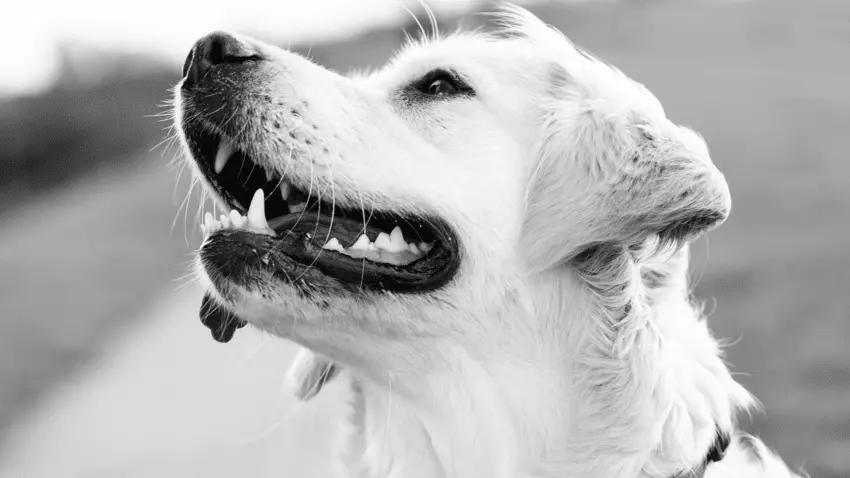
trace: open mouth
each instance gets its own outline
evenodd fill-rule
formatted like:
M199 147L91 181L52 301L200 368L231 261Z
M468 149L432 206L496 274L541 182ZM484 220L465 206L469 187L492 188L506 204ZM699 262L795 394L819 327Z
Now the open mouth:
M192 153L207 181L232 210L216 219L208 212L202 225L206 245L216 240L216 234L235 231L272 237L275 247L289 259L304 267L317 269L324 274L356 287L398 292L424 292L444 286L454 275L459 265L459 250L456 236L444 221L433 217L415 217L357 207L347 207L328 200L259 165L246 153L237 149L230 139L216 134L195 131L189 142Z

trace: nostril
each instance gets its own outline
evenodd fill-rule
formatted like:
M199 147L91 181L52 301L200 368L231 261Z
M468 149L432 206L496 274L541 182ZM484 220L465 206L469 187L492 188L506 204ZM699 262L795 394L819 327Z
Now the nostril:
M218 65L226 62L224 58L223 48L224 50L223 41L219 38L213 38L206 46L204 51L204 55L205 59L213 65Z
M230 34L223 32L214 32L199 40L187 56L183 66L184 87L190 87L200 80L209 71L216 66L226 64L238 64L253 60L262 60L262 58L252 46Z
M256 51L248 44L229 34L222 32L216 32L207 36L203 49L204 59L213 65L229 63L240 63L245 61L259 58Z

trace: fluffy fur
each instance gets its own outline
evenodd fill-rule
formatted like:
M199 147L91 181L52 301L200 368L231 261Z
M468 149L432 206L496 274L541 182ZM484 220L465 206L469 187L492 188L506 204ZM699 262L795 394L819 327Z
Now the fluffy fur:
M311 193L351 206L440 215L452 225L460 238L463 261L451 285L430 294L354 296L319 290L307 298L270 276L254 288L233 284L213 291L220 302L253 325L305 346L289 376L299 396L307 399L340 370L351 383L353 413L339 452L342 476L385 478L671 477L700 465L720 429L733 435L728 457L707 467L707 478L796 476L758 441L735 431L735 414L753 404L750 395L732 378L699 310L689 298L687 243L726 219L731 205L726 181L711 161L704 141L694 131L670 122L658 100L646 88L579 48L523 9L507 7L496 15L497 33L462 33L408 44L385 68L371 74L344 78L288 52L245 38L270 61L248 85L232 120L243 125L235 142L265 167L310 186ZM476 90L475 98L412 104L399 93L403 87L436 67L455 69ZM177 118L197 114L190 101L182 100Z

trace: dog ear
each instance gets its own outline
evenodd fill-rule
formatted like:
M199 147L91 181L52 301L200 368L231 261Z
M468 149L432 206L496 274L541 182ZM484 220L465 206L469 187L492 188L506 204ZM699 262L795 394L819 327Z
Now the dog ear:
M674 125L664 118L652 122L628 120L612 115L601 117L590 112L572 119L568 133L550 134L541 148L539 168L530 183L524 239L530 262L542 269L567 261L600 245L608 245L629 250L643 249L645 245L680 247L724 221L730 212L731 198L725 178L711 161L704 141L694 131Z
M301 348L287 371L285 384L300 401L308 401L314 397L321 391L325 384L334 379L339 374L339 366L333 362L317 354L306 348Z

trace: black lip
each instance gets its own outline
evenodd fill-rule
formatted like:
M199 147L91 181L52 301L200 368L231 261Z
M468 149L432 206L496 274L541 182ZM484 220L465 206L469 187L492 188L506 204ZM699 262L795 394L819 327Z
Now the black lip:
M282 252L303 266L316 267L326 274L359 287L404 293L433 291L447 284L455 274L459 265L459 246L454 234L445 222L437 218L407 218L404 222L413 223L422 228L421 233L435 244L433 249L420 259L405 265L395 265L354 258L336 252L321 250L321 244L331 235L350 238L346 242L351 242L365 229L367 236L374 236L376 231L386 230L386 226L373 228L372 223L385 224L387 219L382 217L372 218L364 229L362 220L355 221L344 217L335 218L332 225L328 215L311 213L298 218L293 215L286 216L276 227L287 231L280 246Z
M247 322L239 318L234 314L215 302L209 293L203 296L199 314L202 324L210 329L212 337L217 341L221 343L229 342L235 334L236 330L245 326Z
M251 287L261 280L255 275L257 271L265 271L279 280L300 288L307 284L328 286L329 290L344 289L350 292L368 290L401 293L423 293L436 290L448 284L456 274L460 264L459 247L450 229L440 221L432 220L437 241L435 247L423 258L404 267L358 259L330 251L325 251L312 242L308 236L313 230L314 225L307 226L311 221L301 222L284 235L274 237L241 230L224 230L213 233L200 250L201 259L204 266L214 268L217 274L236 284ZM327 278L333 279L335 284L328 284ZM318 272L324 277L316 278Z

